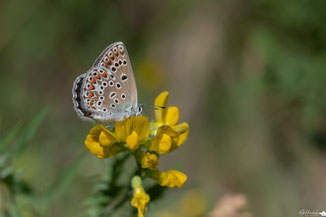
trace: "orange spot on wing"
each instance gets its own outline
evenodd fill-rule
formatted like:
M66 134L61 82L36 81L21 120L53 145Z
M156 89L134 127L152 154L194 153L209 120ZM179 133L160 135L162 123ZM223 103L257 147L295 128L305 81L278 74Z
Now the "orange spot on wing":
M102 75L105 79L107 76L106 72L103 72Z
M90 98L94 95L93 94L91 91L88 97L89 98Z
M100 77L99 73L95 78L99 79Z
M92 84L88 90L93 90L94 88L94 86Z
M95 79L93 77L92 83L95 83Z

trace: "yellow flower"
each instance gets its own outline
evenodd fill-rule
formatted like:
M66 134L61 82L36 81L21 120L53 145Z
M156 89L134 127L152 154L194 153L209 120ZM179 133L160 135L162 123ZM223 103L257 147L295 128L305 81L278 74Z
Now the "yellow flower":
M158 164L158 159L156 154L152 154L148 152L143 156L142 160L141 165L142 163L142 168L148 168L152 170L155 170L157 168Z
M159 170L151 171L147 170L146 173L148 176L156 180L157 180L158 184L162 186L166 186L170 188L175 187L177 187L176 186L180 188L183 186L187 179L187 176L183 173L179 171L175 170L170 170L167 172L160 172Z
M140 177L138 176L134 176L132 179L132 186L134 190L133 199L132 197L131 204L132 206L138 209L138 217L143 217L145 213L147 208L147 204L149 203L150 199L149 195L145 193L145 192L142 186L142 182Z
M149 135L150 127L149 121L147 117L143 116L139 116L135 117L131 117L118 122L117 123L115 127L115 132L119 142L126 142L128 146L129 149L133 151L137 149L139 146L140 142L145 141Z
M92 128L89 133L85 141L85 145L88 150L99 158L103 158L112 157L114 156L123 150L123 148L115 143L117 140L116 136L102 125L98 125L98 126Z
M154 126L159 127L158 129L154 127L152 134L156 135L156 144L154 144L154 149L159 153L167 153L173 150L178 147L186 140L188 133L189 129L189 125L186 123L182 123L177 125L179 118L179 109L176 107L167 107L166 109L168 98L169 93L166 91L158 95L158 96L155 100L154 105L166 108L162 109L155 109L156 122L154 122ZM165 127L167 124L174 131L178 132L178 136L174 133L166 133L163 131L167 131L171 132L171 130L166 128L159 130L161 127ZM163 132L163 134L158 136L158 134ZM157 147L159 142L161 147Z
M160 154L165 154L170 152L174 150L180 146L186 139L188 134L189 129L189 125L187 123L183 123L175 126L164 125L160 127L157 131L156 136L150 148L151 151L154 151Z
M131 117L118 122L115 127L115 133L108 131L103 125L99 125L91 129L85 141L86 148L95 155L99 158L113 157L124 149L118 142L123 142L127 143L128 148L133 151L139 147L140 142L145 141L149 135L150 127L149 122L147 117L143 116L139 116L135 117Z
M173 106L174 107L169 107L166 109L156 109L155 112L156 122L154 122L154 125L158 126L165 125L169 125L173 126L176 125L179 119L179 110L177 107ZM166 108L167 106L168 97L169 93L166 91L164 92L163 92L155 99L154 104L156 106L162 107Z

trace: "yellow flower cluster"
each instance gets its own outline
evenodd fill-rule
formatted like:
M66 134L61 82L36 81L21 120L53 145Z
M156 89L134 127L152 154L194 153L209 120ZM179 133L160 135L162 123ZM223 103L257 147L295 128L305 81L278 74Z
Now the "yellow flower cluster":
M155 114L156 120L152 123L149 122L148 118L144 116L130 117L116 123L114 130L110 131L102 125L98 125L91 129L85 141L86 148L93 154L99 158L104 158L113 157L121 152L129 151L135 158L146 176L142 178L148 177L156 180L159 185L169 187L182 187L187 179L186 175L176 170L170 170L166 172L162 172L157 169L159 163L158 159L159 155L166 154L178 148L184 143L187 138L189 127L187 123L177 124L179 119L179 109L176 107L167 107L168 92L162 92L155 100L154 104L156 107ZM150 199L141 185L141 178L137 176L137 178L133 179L132 184L134 191L134 195L131 204L138 209L138 216L143 216L146 210L146 207Z

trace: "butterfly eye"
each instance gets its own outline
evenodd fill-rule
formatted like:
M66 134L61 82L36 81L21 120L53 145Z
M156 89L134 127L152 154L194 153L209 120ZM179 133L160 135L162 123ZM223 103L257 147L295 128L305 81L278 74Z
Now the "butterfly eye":
M101 85L99 88L102 90L104 90L104 87Z
M97 106L101 106L102 102L100 100L97 104Z
M121 89L121 85L118 81L116 84L117 89Z
M123 46L121 45L119 45L118 48L122 53L124 50Z
M113 104L109 105L113 108L117 107Z
M102 111L105 112L108 110L105 108L103 108Z
M119 100L117 98L113 100L115 101L114 102L117 104L119 104Z
M108 62L109 60L108 56L107 58L106 56L104 59L104 62Z
M105 88L107 86L107 82L103 82L102 84Z
M112 80L115 80L115 76L111 74L110 77Z
M100 96L100 98L99 96L100 100L104 100L104 96Z
M114 86L114 82L112 81L110 81L109 84L109 86L113 87Z
M92 76L93 75L95 77L98 75L97 72L93 72Z
M91 82L93 78L90 76L88 79L89 82Z
M103 95L103 92L101 91L97 92L101 95Z
M119 61L119 65L122 65L122 61L120 59Z
M114 49L113 47L113 51L116 55L117 51L117 48L115 47Z
M114 67L112 67L112 71L115 72L116 70L116 68Z
M124 59L123 63L126 67L127 64L127 61L125 60Z
M125 99L126 97L125 93L124 95L123 93L121 96L122 99Z

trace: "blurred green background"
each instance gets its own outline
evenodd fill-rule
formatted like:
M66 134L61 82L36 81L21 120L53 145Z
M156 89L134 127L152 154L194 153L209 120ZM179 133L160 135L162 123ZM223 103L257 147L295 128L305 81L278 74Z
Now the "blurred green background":
M147 216L167 217L180 216L205 216L220 217L212 214L216 203L224 194L241 193L247 197L251 216L298 216L301 209L326 210L326 87L326 1L320 0L311 1L305 0L291 1L255 0L248 1L232 0L167 0L163 1L135 0L64 0L54 1L28 0L5 0L0 2L0 89L2 97L0 104L0 136L4 138L17 123L24 126L43 110L48 110L44 120L24 151L13 160L14 168L23 170L23 178L38 194L52 187L60 175L84 153L84 158L77 173L66 186L65 190L52 201L46 213L49 217L60 216L64 217L85 216L89 208L84 201L92 195L94 184L92 177L105 173L110 159L100 160L87 152L83 143L92 124L80 120L73 109L71 91L74 78L87 71L104 48L115 41L123 41L128 49L136 78L140 103L151 104L159 92L166 90L170 91L169 104L179 107L181 120L190 123L190 132L187 142L179 149L160 160L160 167L163 171L176 166L188 175L188 181L182 189L170 189L163 199L149 206ZM41 207L22 197L22 206L37 210ZM153 109L145 107L150 114ZM118 216L129 216L121 212Z

